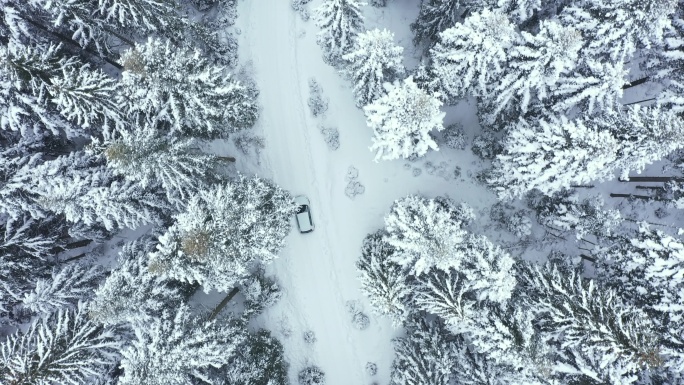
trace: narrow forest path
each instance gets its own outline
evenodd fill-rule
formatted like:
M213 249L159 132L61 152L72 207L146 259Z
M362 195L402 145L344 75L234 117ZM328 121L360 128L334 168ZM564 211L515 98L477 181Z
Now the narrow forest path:
M240 57L243 62L251 61L254 76L260 91L261 116L258 125L266 139L262 173L293 194L304 194L310 198L316 231L309 234L299 234L296 228L287 240L287 246L277 261L269 267L269 272L276 275L285 292L279 304L264 315L262 322L284 342L287 357L291 365L291 380L296 384L296 374L304 367L315 363L325 371L328 385L363 384L370 381L363 369L367 361L377 361L375 351L380 348L385 359L389 358L390 337L386 333L354 330L345 307L346 301L361 299L353 263L358 255L364 231L360 226L348 229L349 222L336 216L340 209L338 202L345 198L342 187L337 191L333 191L333 177L343 180L344 176L336 172L336 159L332 158L308 109L308 78L321 69L336 76L322 61L311 36L307 39L301 39L301 21L286 0L251 0L240 3L239 18L243 38ZM315 333L317 340L314 344L305 343L303 333L309 330ZM291 329L291 336L283 338L282 328ZM307 53L300 54L300 45L308 45ZM349 245L337 248L344 241Z
M258 319L259 324L271 330L284 343L286 356L291 365L290 374L293 385L297 384L296 374L307 365L317 365L326 373L327 385L359 385L388 382L393 355L391 339L401 333L385 317L374 316L360 289L355 266L365 236L383 227L383 219L394 200L410 194L443 195L454 188L453 169L457 164L451 150L435 152L413 164L400 161L375 163L368 148L371 142L371 132L366 125L363 112L356 107L348 82L333 68L323 62L316 40L317 28L312 20L305 22L292 9L289 0L247 0L239 2L237 26L240 30L240 62L251 63L252 74L260 91L261 115L254 130L266 138L261 167L256 171L296 195L303 194L310 198L316 231L301 235L295 228L287 239L287 245L278 259L267 268L268 273L276 276L283 289L283 299ZM313 118L307 105L309 95L308 80L314 77L323 88L323 94L329 101L329 109L323 117ZM356 330L345 307L348 301L358 301L372 321L366 330ZM358 181L365 186L365 192L351 200L345 193L345 175L351 165L359 170ZM337 127L340 133L340 149L329 151L318 128L320 124ZM471 187L465 191L455 191L455 199L466 195L471 204L491 199ZM365 371L366 362L376 362L378 375L371 378ZM311 330L318 340L313 344L304 342L303 333ZM459 115L460 120L477 121L473 112ZM460 162L472 162L470 155L462 153ZM443 164L444 175L438 176L435 167ZM311 11L321 2L315 0L308 4Z

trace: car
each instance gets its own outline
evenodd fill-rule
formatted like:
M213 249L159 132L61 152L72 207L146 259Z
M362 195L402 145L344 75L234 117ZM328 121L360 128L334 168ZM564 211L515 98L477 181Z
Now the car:
M300 233L309 233L314 230L314 226L311 215L310 206L310 202L306 196L301 195L294 198L294 200L298 207L295 216Z

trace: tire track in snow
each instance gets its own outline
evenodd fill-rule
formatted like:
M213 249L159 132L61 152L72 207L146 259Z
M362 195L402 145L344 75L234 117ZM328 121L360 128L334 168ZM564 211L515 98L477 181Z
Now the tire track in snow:
M336 272L334 256L329 246L332 242L330 221L323 219L324 217L319 216L319 220L323 226L318 226L319 229L324 231L325 239L323 243L323 253L332 268L329 271L330 282L337 288L341 287L341 282ZM294 16L292 32L295 37L294 44L295 70L300 87L298 89L302 115L302 121L306 122L308 114L308 105L305 105L305 99L302 95L302 88L308 87L308 79L303 79L300 75L300 70L298 48L299 42L295 35L300 20ZM327 194L322 195L323 188L319 185L314 168L314 178L312 184L315 188L317 201L323 208L324 201L328 213L333 213L331 202L334 202L333 193L333 185L328 177L326 180ZM337 304L343 312L342 317L350 317L346 310L346 301L341 294L342 290L334 290L333 292L337 300ZM306 142L307 148L312 149L311 140L311 130L305 128L303 132ZM353 348L353 341L351 333L344 333L349 348ZM310 150L307 154L309 159L309 164L314 165L313 153ZM345 329L350 329L347 324ZM317 125L314 130L318 130Z
M336 256L330 246L335 238L343 235L346 231L329 215L334 214L334 184L331 180L332 159L330 153L321 142L312 147L313 135L318 135L317 125L309 115L307 103L308 77L312 75L305 57L300 57L297 47L305 41L297 36L298 21L287 0L250 0L239 4L241 8L239 21L245 28L247 59L253 59L256 80L259 86L262 109L259 123L268 142L264 152L264 163L276 183L296 194L303 193L310 197L317 229L313 233L301 235L295 230L287 240L288 244L278 260L268 268L276 274L284 289L283 298L275 308L267 312L262 319L272 330L277 330L280 316L284 314L292 321L294 335L283 341L288 359L292 364L290 378L296 384L296 374L310 359L326 372L328 385L344 385L363 382L362 368L351 337L354 332L345 309L344 288L338 272ZM304 343L301 333L312 328L319 341L312 347Z

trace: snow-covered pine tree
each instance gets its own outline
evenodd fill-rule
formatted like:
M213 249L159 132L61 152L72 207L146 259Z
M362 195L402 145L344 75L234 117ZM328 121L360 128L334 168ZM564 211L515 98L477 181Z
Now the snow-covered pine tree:
M559 83L553 92L553 110L564 113L578 106L586 113L591 114L598 111L605 112L617 109L619 104L618 100L623 96L623 88L627 83L626 78L629 71L624 63L627 59L623 56L614 62L590 57L585 59L581 65L574 71L559 79Z
M671 153L684 147L684 120L680 115L669 110L657 107L647 108L636 105L629 108L622 115L608 115L599 123L606 129L611 130L620 143L620 150L617 162L614 167L621 172L621 178L627 178L630 171L642 172L645 166L663 158Z
M241 291L245 297L244 305L245 309L242 316L244 318L255 317L263 312L267 308L272 306L281 298L282 294L281 288L275 279L264 275L260 268L255 274L248 277L241 285Z
M541 385L558 384L547 377L548 372L542 367L526 362L530 366L515 365L497 359L488 352L483 353L479 351L469 343L469 339L459 336L454 339L454 355L453 360L454 366L453 371L455 383L466 385ZM517 354L524 355L524 351Z
M658 80L665 85L664 90L657 95L657 103L675 112L680 113L684 112L684 77L684 73L680 70L684 64L684 32L684 10L680 7L671 20L672 27L667 30L662 43L658 48L650 52L648 60L644 62L643 66L647 69L651 79Z
M116 81L100 70L93 70L91 65L80 62L78 57L68 55L61 46L37 44L25 45L16 40L11 40L7 46L0 48L0 55L7 55L4 69L13 86L9 92L16 93L15 100L24 102L29 95L45 109L57 111L63 118L84 129L93 129L95 125L99 131L104 127L123 124L120 112L112 97L117 91ZM40 110L34 112L40 114Z
M55 247L60 247L64 246L63 240L57 237L64 236L63 227L58 224L53 218L44 218L41 220L35 220L26 214L14 216L15 213L4 211L3 214L4 218L0 222L0 255L12 255L23 258L34 258L46 261L51 260L55 253Z
M368 298L375 312L389 317L395 326L402 326L410 311L408 304L411 297L411 287L407 284L408 274L406 270L390 258L397 252L390 244L385 241L387 234L384 230L380 230L367 236L363 243L361 256L356 265L361 283L361 290Z
M495 87L495 109L488 114L493 115L498 115L500 111L513 108L524 114L528 111L529 104L535 100L542 102L552 96L561 76L571 71L577 66L578 54L583 42L582 37L576 29L564 26L554 20L546 20L541 22L538 33L534 35L524 31L520 33L520 42L516 43L508 52L508 58L505 71L499 85Z
M393 342L395 353L392 369L390 385L447 385L451 383L455 352L453 339L438 320L429 322L421 318L415 318L408 327L407 337L394 338Z
M503 73L508 56L507 51L519 39L519 35L506 15L498 11L483 10L479 13L474 13L465 20L446 30L440 34L439 42L431 49L430 54L434 73L441 81L441 88L450 99L463 97L470 95L493 98L491 84L496 78L496 84Z
M535 309L537 321L550 342L557 350L557 362L554 369L556 375L569 381L590 380L621 384L633 383L641 370L659 366L661 362L659 354L660 339L653 324L642 310L624 303L612 290L597 287L593 281L584 279L575 271L561 271L554 265L541 266L534 264L524 264L519 275L529 306Z
M563 115L559 118L554 117L531 124L521 119L511 130L504 143L504 153L497 156L493 164L493 169L487 178L487 182L498 194L500 199L508 199L521 196L535 188L547 195L575 184L585 184L592 181L606 179L612 176L613 167L620 144L609 132L600 130L595 121L570 121Z
M504 303L511 298L516 282L512 269L514 261L509 255L500 248L494 245L483 236L469 234L449 253L452 264L457 266L446 269L440 268L432 268L417 276L413 304L417 309L440 316L455 332L460 328L466 319L472 317L474 312L485 303Z
M470 0L471 3L475 3L480 9L495 8L502 10L506 14L517 24L528 31L538 27L539 19L543 19L549 15L556 15L557 4L544 2L540 0ZM475 8L470 5L469 9Z
M255 384L274 385L288 385L288 364L284 356L284 350L282 344L265 329L261 329L254 333L248 335L244 345L236 350L236 356L229 364L218 371L222 374L217 375L218 380L217 385Z
M173 35L173 29L183 22L177 11L178 5L175 0L160 1L156 0L103 0L95 2L87 0L57 1L47 0L32 0L20 8L21 18L31 20L33 25L39 24L42 31L53 33L52 38L64 36L72 40L83 47L93 47L101 54L112 53L111 39L117 39L123 43L128 44L137 36L145 36L153 33Z
M348 53L352 50L357 34L363 31L363 16L360 7L366 4L355 0L324 0L322 4L315 10L316 25L321 29L317 36L317 41L323 51L324 59L328 62L334 64L340 60L342 56Z
M166 135L149 122L130 131L119 131L118 138L101 142L94 140L91 149L97 152L101 152L107 160L107 165L118 175L139 184L144 190L159 185L165 193L167 200L177 208L182 210L191 195L212 182L220 180L222 173L221 166L226 164L225 159L215 155L203 153L200 149L200 144L197 140L190 138L179 138Z
M49 100L43 96L46 92L44 88L40 86L40 76L50 77L59 71L61 65L56 57L57 46L42 46L38 49L32 49L13 42L7 46L0 44L0 57L3 57L4 65L0 66L0 79L3 85L3 92L0 92L0 129L19 132L25 140L32 142L40 141L43 136L50 135L72 137L82 135L82 130L70 124L56 110Z
M111 180L111 175L104 166L102 159L92 156L80 151L74 151L66 155L60 156L48 161L39 161L31 162L25 167L19 168L4 187L4 198L11 200L19 200L19 196L26 195L30 198L13 203L37 220L47 217L49 212L63 213L71 205L75 205L79 197L83 196L89 191L99 186L107 185ZM47 201L54 200L54 204Z
M73 152L66 156L62 156L29 170L17 179L28 184L23 188L43 210L64 215L69 222L80 222L87 225L101 225L110 231L126 228L135 228L141 225L159 222L167 205L156 191L145 191L137 184L130 181L117 180L104 165L101 158L79 152Z
M442 120L446 114L440 110L442 103L436 95L431 95L417 87L412 78L408 77L402 82L395 82L392 86L388 85L387 93L372 103L364 107L368 126L373 129L374 135L370 150L376 152L375 160L390 160L415 156L423 156L430 150L438 150L437 144L429 133L434 129L438 131L444 129Z
M355 93L357 106L362 107L380 98L385 91L383 85L387 82L393 82L405 72L402 62L403 47L395 45L393 40L394 34L387 30L374 29L359 34L354 49L341 58L346 62L347 72L354 84L353 88Z
M475 310L476 301L472 292L476 283L467 282L465 278L454 269L443 270L431 269L417 278L411 304L418 310L438 316L452 332L458 333L463 331L462 327L467 323L468 318L475 317Z
M614 238L614 242L611 246L601 249L597 255L596 271L601 283L614 289L623 296L623 299L647 311L655 321L664 326L671 322L681 322L684 318L684 277L681 273L684 268L684 241L679 237L675 237L658 230L652 230L645 224L641 224L637 233L630 236L623 235Z
M22 314L20 310L20 305L23 297L33 289L35 284L36 279L45 277L50 264L45 261L35 258L30 258L24 255L19 256L11 254L2 254L0 257L0 322L4 325L11 325L18 321Z
M74 215L71 220L81 222L87 225L102 225L108 230L112 231L125 228L134 229L140 226L150 224L159 224L167 216L170 206L165 200L162 192L151 190L144 190L136 183L124 180L115 180L109 186L95 189L90 191L76 202L78 207L67 207L67 210L76 209L72 212L66 210L64 215Z
M644 47L649 48L662 42L664 30L670 26L670 16L677 10L678 0L604 0L588 3L572 4L561 12L560 18L565 25L572 25L580 31L587 41L587 45L584 49L588 55L599 61L611 61L616 62L631 57L636 49Z
M88 320L85 305L79 304L75 310L63 309L35 321L25 332L18 331L10 335L0 345L0 377L9 384L78 384L91 383L106 373L117 361L117 351L120 347L111 329L97 325Z
M22 307L35 314L45 316L61 308L73 308L77 303L88 301L92 296L93 290L102 276L102 272L99 266L87 266L77 263L72 263L65 266L53 269L52 276L48 279L40 278L36 281L35 286L32 292L26 293L22 301Z
M394 202L389 214L385 218L385 224L388 234L384 240L397 251L389 257L413 275L419 275L434 266L445 271L452 267L458 269L461 261L453 257L453 252L462 244L467 236L467 232L461 228L463 224L468 218L463 218L454 203L447 198L430 199L419 196L410 195Z
M213 369L220 368L230 363L236 352L245 339L244 325L232 320L209 321L193 318L188 307L183 305L173 310L166 310L160 318L152 318L150 322L139 324L133 324L135 337L131 343L121 351L122 356L121 365L124 373L119 379L119 385L185 385L198 382L215 383L220 377L211 376Z
M238 82L225 74L223 68L212 65L204 58L200 51L185 47L177 47L168 41L164 42L157 39L150 39L144 44L138 44L132 49L125 52L121 58L124 68L121 81L122 92L120 100L129 116L138 116L138 120L144 120L166 124L171 132L176 134L209 139L225 137L229 134L252 125L257 118L258 110L252 94Z
M575 184L581 185L597 180L611 179L616 171L620 171L624 179L630 171L641 172L645 166L684 146L684 120L676 114L657 107L649 108L636 106L630 108L624 113L612 113L596 116L592 120L580 119L569 121L565 116L539 120L533 125L521 120L511 129L504 143L504 153L497 156L493 170L488 176L488 182L498 193L502 199L520 196L535 188L547 195Z
M176 216L176 221L160 239L157 250L151 254L149 264L151 271L162 276L188 282L198 282L208 291L214 289L227 292L233 288L255 268L271 261L284 245L284 239L290 229L290 217L296 207L289 194L267 180L240 176L235 180L198 193L192 199L184 212Z
M410 27L414 34L413 43L417 46L424 46L427 51L438 39L438 35L445 30L455 26L464 10L461 8L462 4L462 0L422 0L418 17Z
M463 294L457 291L472 289L471 297L473 301L503 302L510 298L515 282L512 272L513 260L509 255L484 237L468 233L461 227L473 217L468 207L457 206L449 199L440 197L432 199L415 196L409 196L395 202L385 220L387 235L383 239L397 250L390 255L390 259L418 278L425 274L423 286L426 290L421 293L421 306L432 306L434 301L444 296L450 298L447 302L459 301ZM449 307L450 303L437 303L437 307ZM451 276L449 272L452 268L455 275Z
M34 219L19 209L15 212L2 209L0 213L0 259L0 323L8 326L18 322L28 321L23 317L30 315L23 308L21 303L30 292L36 288L36 283L41 281L50 279L50 273L55 261L55 248L65 246L66 229L61 218L48 216L39 220Z
M482 307L469 319L465 319L462 325L453 330L459 332L468 342L470 354L485 356L493 370L508 372L508 377L514 384L555 384L551 379L551 368L553 364L552 350L542 337L534 323L534 311L520 299L524 296L518 290L514 294L512 299L504 304L490 304ZM463 377L470 377L465 372ZM465 363L471 365L477 363Z
M100 286L94 293L94 298L88 305L89 317L94 321L108 325L113 325L125 323L137 323L143 325L149 323L153 319L162 316L164 310L177 307L182 302L182 296L177 287L167 280L151 273L148 270L148 253L154 249L155 244L151 239L146 238L124 245L119 255L119 265L111 272Z
M130 35L147 35L153 33L163 33L167 34L172 33L171 29L179 22L179 16L177 11L178 3L176 0L168 0L164 1L152 0L99 0L94 13L119 32L125 31Z

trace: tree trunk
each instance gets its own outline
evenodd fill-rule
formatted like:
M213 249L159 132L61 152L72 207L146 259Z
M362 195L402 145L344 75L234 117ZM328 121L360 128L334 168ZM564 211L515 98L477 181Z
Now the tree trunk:
M666 182L671 181L684 182L684 178L682 177L669 176L667 177L642 176L630 176L628 180L619 180L622 182Z
M624 194L612 193L611 192L610 197L619 198L630 198L646 200L656 200L652 197L650 196L641 195L629 194Z
M583 254L580 254L580 257L583 259L591 262L594 263L596 262L596 258Z
M88 255L86 254L88 253L83 253L76 256L69 258L65 260L61 261L62 264L74 261L82 258Z
M660 186L638 186L640 185L636 186L636 189L651 190L664 190L664 187Z
M64 246L64 248L69 250L78 248L83 247L88 245L93 242L92 241L91 239L85 239L70 243L69 243Z
M236 158L234 157L223 156L219 156L218 159L221 160L229 162L236 162Z
M657 98L648 98L650 99L639 100L641 101L632 102L625 104L623 104L623 108L625 106L629 106L631 105L655 100Z
M624 91L624 89L628 89L642 84L649 81L650 80L650 76L646 76L646 77L641 78L631 82L629 84L625 84L622 88Z
M222 310L235 295L239 292L239 288L235 286L228 294L217 306L212 312L209 317L208 321L214 320Z
M593 188L596 186L592 185L572 185L569 187L576 188Z
M107 28L103 28L103 30L113 35L119 39L123 42L132 47L136 44L131 40L114 31Z

